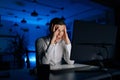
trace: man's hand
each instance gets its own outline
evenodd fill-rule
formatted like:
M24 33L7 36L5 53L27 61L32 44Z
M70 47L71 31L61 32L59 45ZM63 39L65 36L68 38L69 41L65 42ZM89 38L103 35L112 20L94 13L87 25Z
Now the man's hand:
M70 42L67 32L66 26L64 24L64 31L63 40L64 40L66 44L70 44Z
M51 40L51 44L53 44L57 43L57 37L59 33L59 29L56 24L53 28L53 35Z

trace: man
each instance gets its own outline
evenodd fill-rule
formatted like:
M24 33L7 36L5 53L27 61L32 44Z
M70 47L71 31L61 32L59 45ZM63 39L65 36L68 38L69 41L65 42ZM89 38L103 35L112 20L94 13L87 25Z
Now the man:
M37 39L36 44L36 61L37 65L41 64L45 64L54 65L62 64L62 59L64 59L67 64L74 64L74 61L72 60L70 60L71 50L71 43L70 41L67 33L66 26L65 22L60 18L53 18L50 23L50 28L49 26L50 34L51 35L41 38Z

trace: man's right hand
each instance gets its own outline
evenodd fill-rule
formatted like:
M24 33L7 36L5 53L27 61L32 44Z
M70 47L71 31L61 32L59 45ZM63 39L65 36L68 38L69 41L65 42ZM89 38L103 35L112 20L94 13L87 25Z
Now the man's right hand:
M60 29L56 28L56 24L53 29L53 35L51 40L51 44L53 44L57 43L56 39L57 41L57 36L59 32L59 30Z

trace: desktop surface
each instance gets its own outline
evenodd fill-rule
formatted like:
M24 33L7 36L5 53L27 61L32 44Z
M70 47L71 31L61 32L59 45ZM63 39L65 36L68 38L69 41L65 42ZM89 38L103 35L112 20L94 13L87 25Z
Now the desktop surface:
M110 77L111 79L111 76L116 75L120 75L120 70L109 69L109 71L94 71L90 69L96 69L96 66L87 65L83 64L79 64L69 65L65 64L65 65L54 66L50 67L50 71L54 71L52 72L57 71L55 72L59 73L59 74L56 74L50 72L48 78L50 80L97 80L106 78ZM10 76L4 79L5 78L0 78L0 80L39 80L37 77L37 75L30 75L29 70L31 69L17 69L13 70L6 71L9 72ZM60 72L60 73L58 72L61 71L62 70L63 71L67 71L62 73ZM40 74L39 76L41 76ZM71 70L73 71L70 71Z
M91 71L89 70L95 70L100 68L97 66L88 65L84 64L73 64L71 65L67 64L64 64L60 65L50 66L50 71L53 72L58 73L59 72L63 72L76 71L89 71L87 70Z

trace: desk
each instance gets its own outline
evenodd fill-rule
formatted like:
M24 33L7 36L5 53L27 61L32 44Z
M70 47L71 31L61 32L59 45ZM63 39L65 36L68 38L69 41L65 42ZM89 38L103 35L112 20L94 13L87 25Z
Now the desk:
M65 70L70 70L68 69L77 70L85 70L96 69L100 67L90 65L82 64L72 64L74 65L62 64L64 65L60 65L50 66L50 70L52 71Z
M106 78L109 78L109 80L110 80L111 76L112 77L116 75L120 75L120 70L111 69L107 69L105 68L100 70L98 66L93 66L84 64L80 64L68 65L64 64L66 65L61 65L51 66L50 69L51 69L50 80L98 80Z
M83 74L82 76L77 74L80 74L77 72L76 74L76 71L84 71L82 72L87 71L89 71L94 69L98 69L98 67L94 66L87 65L83 64L77 64L71 65L66 64L62 65L50 66L50 70L51 72L50 76L50 80L78 80L77 77L81 76L80 80L81 79L83 78ZM85 75L84 76L85 78Z
M85 70L78 69L78 67L77 68L77 69L72 67L72 69L75 69L73 70L68 72L64 72L57 74L55 74L51 72L50 71L49 80L97 80L110 77L116 75L120 75L120 70L110 69L109 68L109 73L105 71L93 71L87 70L89 71ZM22 69L16 70L18 69L14 70L9 70L10 74L10 77L5 79L1 79L4 80L37 80L37 76L33 75L30 75L29 73L29 69ZM64 66L61 65L58 67L63 66L61 67L66 66L68 65L62 65ZM77 65L79 64L75 65L77 64L74 65L77 66L79 66ZM54 69L56 68L52 69L52 70L56 70ZM84 66L83 64L82 68Z

